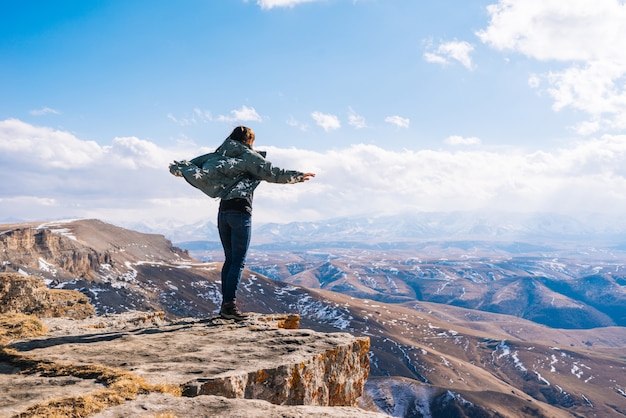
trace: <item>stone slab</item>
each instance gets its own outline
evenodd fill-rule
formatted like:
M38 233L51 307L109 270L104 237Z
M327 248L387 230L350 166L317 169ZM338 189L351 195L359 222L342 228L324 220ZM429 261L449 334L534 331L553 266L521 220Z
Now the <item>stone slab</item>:
M135 400L109 409L93 416L93 418L123 418L130 417L145 418L159 416L167 417L222 418L335 418L379 418L388 417L388 415L351 407L292 406L275 405L261 400L253 400L231 399L218 396L205 395L192 398L179 398L166 394L152 394L140 396Z
M22 355L35 360L77 366L101 366L122 370L140 378L153 385L172 385L181 387L185 396L216 395L232 398L260 399L279 405L356 406L369 372L369 339L355 337L346 333L321 333L310 330L284 328L297 326L298 318L291 315L265 315L253 314L247 321L237 322L218 318L198 319L190 318L167 322L159 313L132 313L76 320L58 318L45 320L50 332L44 336L15 342L10 346ZM0 387L12 386L11 379L21 380L19 384L27 384L28 379L38 379L36 392L41 395L30 398L31 402L92 392L102 387L91 381L78 382L70 377L65 384L60 380L50 380L47 386L41 376L19 376L10 371L0 375ZM76 391L65 390L75 384ZM7 400L0 407L7 407Z

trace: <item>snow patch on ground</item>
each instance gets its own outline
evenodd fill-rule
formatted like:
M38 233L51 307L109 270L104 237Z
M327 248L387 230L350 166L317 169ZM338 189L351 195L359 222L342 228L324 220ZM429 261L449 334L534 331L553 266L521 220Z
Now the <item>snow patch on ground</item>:
M57 274L57 270L53 264L47 261L40 257L38 261L39 269L40 270L49 273L55 278Z
M514 366L518 369L523 372L527 371L527 369L520 360L518 351L511 351L510 347L507 345L505 340L502 340L493 352L492 357L494 360L494 364L496 358L499 359L506 357L510 358L513 362ZM503 352L498 355L499 349Z
M53 233L65 236L66 237L75 241L77 240L76 236L67 228L62 226L62 225L74 222L77 219L72 219L68 220L64 220L52 222L43 223L34 229L46 229Z
M314 301L312 297L308 295L299 298L297 302L293 304L290 304L290 309L292 309L301 315L311 318L330 325L341 330L346 330L350 325L353 318L347 309L336 306L331 306L330 301Z

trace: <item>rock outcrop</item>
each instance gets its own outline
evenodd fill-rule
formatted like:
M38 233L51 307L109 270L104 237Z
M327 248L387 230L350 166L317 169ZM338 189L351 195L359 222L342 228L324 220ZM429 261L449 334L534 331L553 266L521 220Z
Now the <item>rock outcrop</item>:
M351 407L292 406L277 405L261 400L235 399L209 395L192 398L181 398L166 394L153 393L146 395L141 395L136 400L105 410L92 418L160 417L167 418L182 417L256 418L381 418L388 417L388 415Z
M346 333L323 333L299 328L299 314L251 315L247 321L237 322L216 317L167 319L165 312L131 312L97 317L87 297L80 292L47 288L41 279L16 273L0 273L0 417L22 417L58 416L85 417L99 413L103 416L132 416L136 408L162 415L164 408L170 416L202 416L337 416L377 416L356 407L369 373L369 338L355 337Z
M38 278L24 276L16 273L0 273L0 314L15 313L31 314L40 317L68 317L76 319L82 319L95 315L94 309L90 302L88 297L79 292L74 290L50 289Z
M161 313L128 313L79 320L55 318L41 320L49 330L45 336L23 339L3 348L0 358L0 386L4 394L0 399L0 416L20 416L65 415L70 404L84 412L72 416L87 416L100 411L105 416L124 416L136 406L133 402L161 405L175 416L184 416L189 407L184 398L176 399L176 395L202 398L191 402L208 412L203 416L236 416L243 405L231 399L253 399L281 406L264 405L265 416L324 416L323 408L307 413L297 409L290 412L286 405L347 407L339 416L368 416L368 412L357 409L357 404L369 371L369 339L356 337L345 333L322 333L300 329L290 329L298 326L298 317L293 315L253 315L249 320L237 323L219 318L167 320ZM211 415L209 411L219 407L225 411L220 415ZM117 411L107 412L108 408L118 405ZM37 385L37 391L25 389ZM93 403L103 406L85 407Z
M5 269L14 265L34 268L39 267L39 263L51 263L54 267L75 276L82 277L92 277L92 272L102 264L110 262L110 255L106 253L100 253L72 239L66 239L64 235L56 233L46 228L26 227L21 227L5 231L0 238L0 247L2 251L1 260Z

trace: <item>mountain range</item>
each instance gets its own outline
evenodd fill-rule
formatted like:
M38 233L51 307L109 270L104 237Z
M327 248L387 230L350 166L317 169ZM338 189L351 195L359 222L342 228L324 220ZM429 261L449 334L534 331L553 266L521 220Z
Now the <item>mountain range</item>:
M362 403L391 416L420 417L601 417L626 416L625 358L626 330L623 325L624 275L623 252L613 240L610 247L593 247L577 241L559 248L555 244L519 241L421 240L407 238L403 243L380 240L329 246L325 238L301 247L286 240L254 247L240 287L240 305L245 310L266 313L300 313L302 327L326 332L341 331L371 338L370 373ZM189 242L185 250L161 235L137 232L92 219L62 222L27 223L0 225L0 269L40 278L52 288L75 289L89 297L98 314L136 310L162 310L174 317L214 317L220 304L219 253L214 243ZM300 236L312 235L304 227Z
M551 213L526 214L522 213L496 212L453 211L449 212L412 212L396 215L384 215L372 217L346 217L315 221L283 223L253 223L253 245L288 243L337 243L362 245L368 243L375 245L395 245L399 243L431 240L442 241L461 241L520 242L540 244L547 242L610 245L626 248L626 217L607 216L602 214L570 215ZM214 218L201 222L187 223L182 219L176 223L169 220L158 223L130 223L122 226L138 231L163 234L174 242L195 241L218 241L218 237Z
M247 264L251 270L276 280L383 302L400 303L415 300L434 302L483 311L513 315L552 327L565 328L590 328L608 326L626 326L626 245L622 244L626 233L615 220L609 220L599 229L602 219L590 215L586 224L580 219L545 214L528 217L500 214L493 217L467 213L443 214L439 213L369 219L340 219L324 222L261 225L253 234L253 242ZM218 238L177 242L177 246L187 249L193 257L204 261L221 260L222 253ZM186 228L179 226L178 233L190 236L186 231L199 227L198 233L210 235L215 228L205 224Z

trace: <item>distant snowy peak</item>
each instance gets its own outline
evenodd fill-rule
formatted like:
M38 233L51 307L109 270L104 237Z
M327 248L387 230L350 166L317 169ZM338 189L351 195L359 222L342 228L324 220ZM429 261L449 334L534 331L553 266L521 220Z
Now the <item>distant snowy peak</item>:
M285 224L273 223L264 224L253 222L253 244L260 244L294 242L300 243L313 242L348 242L385 243L433 240L441 241L466 240L499 241L518 241L536 243L544 243L549 241L596 242L620 244L626 240L626 218L612 218L596 214L579 217L556 214L530 214L468 212L424 213L419 212L390 216L368 217L349 217L307 222L294 222ZM162 234L174 242L205 241L219 241L216 225L211 219L206 221L187 224L165 222L151 226L134 224L126 226L135 230Z
M353 241L386 242L434 240L498 240L540 242L548 240L590 241L590 239L619 241L626 234L626 220L609 219L599 216L590 216L584 219L552 214L523 215L515 214L495 214L489 215L466 212L452 213L420 213L392 216L361 218L341 218L318 222L300 222L285 224L268 224L260 226L255 231L255 241L260 242L300 241Z

